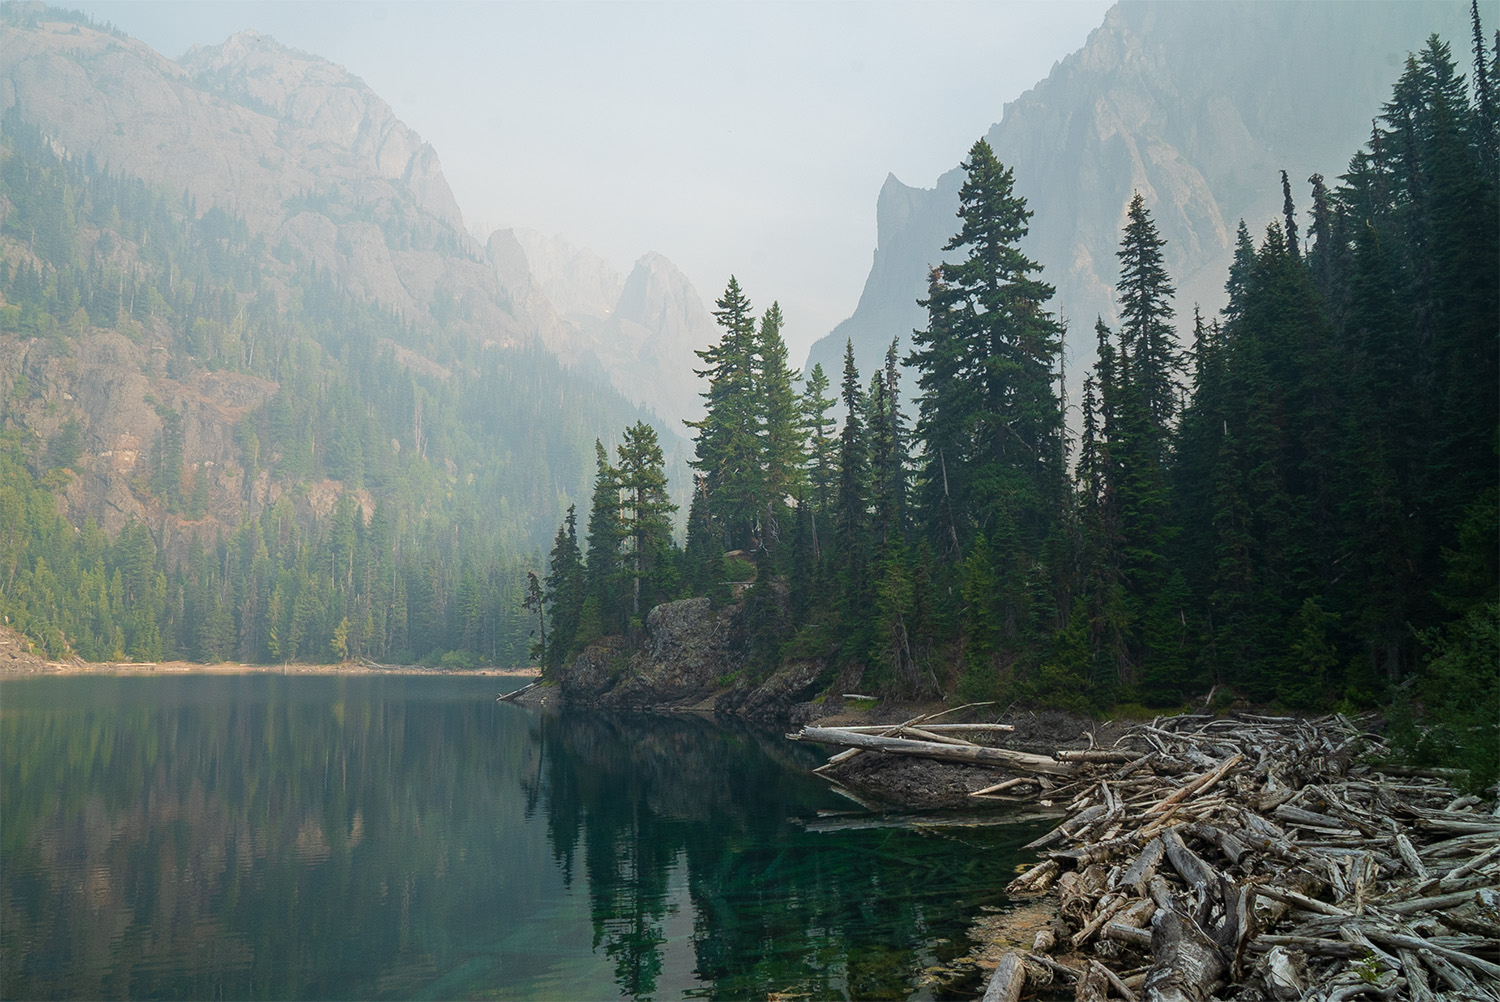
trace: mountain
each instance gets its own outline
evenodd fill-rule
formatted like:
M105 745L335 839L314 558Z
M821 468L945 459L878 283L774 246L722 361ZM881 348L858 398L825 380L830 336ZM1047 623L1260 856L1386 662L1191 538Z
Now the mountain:
M397 496L430 512L469 505L486 514L492 535L519 551L547 543L566 504L589 497L595 436L609 441L642 414L595 372L565 368L544 353L570 330L527 271L524 251L501 240L483 248L468 234L435 152L359 79L333 64L247 31L174 60L84 17L35 4L7 4L0 17L0 162L7 173L0 194L0 412L4 426L25 431L33 464L68 468L62 508L75 525L92 518L111 536L131 521L152 525L160 546L181 550L188 536L209 539L286 498L308 519L323 516L351 489L365 508ZM668 456L683 445L669 436Z
M1095 358L1094 317L1113 320L1119 235L1132 194L1140 190L1164 238L1167 267L1175 283L1178 330L1189 331L1194 303L1210 317L1221 308L1237 223L1242 217L1256 238L1282 210L1279 170L1287 169L1306 232L1307 177L1320 171L1332 184L1362 142L1406 56L1435 31L1463 51L1468 33L1467 4L1434 2L1268 3L1246 0L1202 4L1148 0L1114 5L1080 50L1060 61L1046 79L1009 104L985 136L1034 213L1024 248L1045 267L1041 277L1058 288L1053 304L1069 321L1067 360L1071 393ZM820 362L830 374L839 371L845 339L852 339L862 372L875 367L894 334L907 346L911 329L926 327L925 313L915 302L926 294L928 268L945 258L941 247L957 228L955 215L963 171L955 167L929 188L914 188L889 175L877 201L877 245L869 277L854 313L812 347L805 371Z
M532 230L497 230L487 246L491 261L510 260L509 271L519 275L523 267L532 285L559 313L562 327L548 326L543 338L557 357L603 375L623 395L648 408L668 422L702 417L701 383L694 371L699 359L692 353L716 341L721 333L691 282L671 261L655 251L642 255L623 279L611 265L592 251L575 247L559 237L546 237Z
M342 286L415 322L425 322L436 310L445 326L481 341L515 345L526 342L536 324L494 285L480 249L467 232L434 149L396 118L389 105L343 68L246 30L215 46L195 46L176 63L133 38L56 18L56 13L34 5L13 7L4 39L6 57L0 84L0 112L15 107L69 155L186 193L194 206L232 213L281 257L333 273Z
M624 278L612 264L591 250L576 247L560 236L548 236L533 230L518 228L511 232L525 255L531 272L543 293L563 318L572 321L592 321L602 318L612 311L623 287Z

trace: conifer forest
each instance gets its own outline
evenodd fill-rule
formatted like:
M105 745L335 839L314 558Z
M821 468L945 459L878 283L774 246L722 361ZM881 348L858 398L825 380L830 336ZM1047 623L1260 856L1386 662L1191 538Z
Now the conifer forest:
M1042 270L1019 247L1034 221L1007 168L982 139L968 153L958 223L924 301L929 320L905 358L893 346L878 371L859 373L850 346L842 373L790 371L775 302L759 314L733 277L716 305L722 339L701 353L708 415L691 426L697 450L684 548L674 549L654 432L637 424L612 457L600 447L590 511L568 510L537 593L549 619L538 655L553 672L604 633L639 637L645 608L675 596L744 597L748 671L768 674L787 660L824 658L829 682L845 666L864 666L858 691L1031 703L1098 713L1125 702L1167 708L1213 689L1300 710L1393 706L1399 724L1423 708L1435 723L1413 751L1494 771L1500 607L1497 603L1497 317L1497 111L1491 87L1496 62L1476 31L1472 94L1449 46L1435 36L1408 60L1369 137L1340 178L1280 179L1286 211L1258 234L1241 221L1223 316L1178 315L1157 229L1138 193L1119 241L1118 324L1093 321L1098 357L1077 402L1063 398L1063 328ZM915 376L915 394L903 397L902 367Z
M1116 321L1059 315L1044 271L1021 248L1036 219L985 140L969 149L954 232L928 281L926 327L863 374L850 346L841 372L792 369L777 303L759 307L733 277L715 304L720 340L698 351L706 414L683 429L658 426L610 390L580 392L543 351L449 342L345 291L329 273L291 269L272 282L257 261L296 265L288 248L264 247L235 216L58 153L14 115L0 122L0 181L11 204L3 229L31 253L0 262L0 326L67 359L69 336L87 328L170 327L175 348L164 364L250 374L276 383L275 396L236 425L249 475L287 488L232 524L190 533L224 503L183 460L179 413L160 403L162 428L132 486L157 516L111 535L58 512L80 444L76 425L40 442L8 419L0 436L0 614L49 656L102 660L374 661L462 666L535 660L554 676L591 642L614 634L638 644L652 606L688 596L742 604L747 673L766 677L791 660L821 662L824 682L857 677L860 691L909 699L954 695L1099 712L1127 703L1169 708L1214 690L1293 709L1388 707L1399 725L1425 715L1428 728L1404 732L1417 756L1494 771L1500 637L1497 487L1500 437L1500 96L1494 92L1500 41L1487 45L1476 23L1471 64L1435 35L1406 61L1362 148L1339 177L1279 177L1285 214L1259 231L1241 221L1221 316L1176 300L1153 216L1137 193L1120 234ZM1065 393L1064 328L1091 330L1098 356L1077 400ZM141 248L130 270L114 267L108 248L79 252L79 228L103 230ZM326 477L351 485L328 513L309 514L294 488ZM430 375L399 360L418 338L452 373ZM24 371L1 407L8 413L29 394ZM690 469L674 457L678 433L691 437ZM595 427L620 428L616 442L594 441Z

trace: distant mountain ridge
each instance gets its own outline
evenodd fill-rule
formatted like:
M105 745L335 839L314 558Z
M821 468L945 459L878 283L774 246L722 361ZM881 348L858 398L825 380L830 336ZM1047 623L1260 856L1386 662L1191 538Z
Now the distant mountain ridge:
M626 397L653 409L673 428L697 406L691 349L678 322L659 330L634 320L628 334L579 322L578 311L603 316L625 285L621 277L599 274L595 299L549 301L567 288L552 275L540 280L529 273L531 255L504 237L483 247L470 235L435 151L359 78L323 58L288 48L267 35L245 30L216 45L196 45L175 62L137 40L63 18L40 4L11 5L0 72L0 113L15 107L70 154L186 192L201 211L215 206L238 217L282 258L331 272L344 287L420 326L435 324L479 343L514 346L538 342L565 362L605 376ZM644 380L638 365L612 369L643 354L660 360L663 370ZM669 284L697 297L674 267ZM689 340L712 332L696 326Z
M1307 177L1316 170L1333 182L1368 135L1366 124L1377 113L1404 58L1434 32L1466 51L1468 5L1455 2L1265 3L1248 0L1202 3L1144 0L1116 4L1080 50L1060 61L1046 79L1004 107L1002 117L985 135L1001 161L1014 169L1015 186L1034 213L1024 248L1045 267L1042 278L1058 287L1052 306L1069 320L1068 382L1075 391L1094 356L1094 318L1113 320L1119 234L1132 192L1141 191L1167 244L1166 265L1177 286L1178 331L1189 331L1195 302L1210 316L1220 310L1237 221L1243 217L1256 237L1281 213L1280 169L1289 171L1302 220L1308 205ZM925 328L926 316L915 300L926 296L928 269L945 258L942 246L956 230L957 193L964 173L955 167L929 188L912 187L889 175L877 200L877 249L855 312L811 348L806 365L838 371L846 338L853 341L861 372L870 371L895 335L907 346L911 330Z
M684 485L682 425L662 402L663 379L608 369L585 350L563 372L553 358L571 332L528 270L526 254L512 239L482 246L469 234L434 151L358 78L331 63L247 31L170 61L142 43L78 15L37 4L5 4L0 12L0 165L11 164L0 198L0 429L19 428L73 474L62 496L64 514L78 526L91 516L111 536L133 520L177 539L212 536L289 496L306 516L323 516L347 489L358 492L367 513L385 486L414 483L413 458L441 482L468 487L482 510L508 511L500 536L525 548L549 540L566 504L585 501L594 471L594 439L610 442L643 414L630 400L656 409L673 473Z
M575 247L560 237L548 237L533 230L498 230L489 241L490 255L522 253L534 284L561 315L563 329L550 332L553 353L586 366L596 366L620 391L668 420L700 418L703 412L700 382L693 369L699 363L694 351L718 340L720 332L695 288L675 264L657 252L647 252L636 261L628 276L621 276L611 264L590 250Z

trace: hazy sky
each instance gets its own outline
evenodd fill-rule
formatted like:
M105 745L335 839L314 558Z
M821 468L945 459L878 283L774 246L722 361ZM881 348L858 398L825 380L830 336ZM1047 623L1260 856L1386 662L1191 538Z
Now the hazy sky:
M931 186L1001 114L1004 105L1046 75L1055 61L1080 47L1110 5L1102 0L1033 2L773 3L229 2L61 2L108 21L174 59L194 43L216 43L247 27L340 64L366 81L436 150L470 228L482 241L497 226L522 226L557 235L602 254L624 272L647 249L674 260L710 305L735 273L758 309L780 300L793 362L798 365L811 344L854 310L875 246L875 198L888 172L911 185Z

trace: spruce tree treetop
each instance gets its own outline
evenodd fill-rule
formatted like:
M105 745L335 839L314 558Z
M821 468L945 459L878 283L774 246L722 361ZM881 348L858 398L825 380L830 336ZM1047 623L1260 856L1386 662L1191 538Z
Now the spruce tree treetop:
M1170 301L1176 291L1165 270L1161 249L1167 241L1161 238L1139 192L1130 203L1118 257L1122 266L1117 287L1120 307L1122 356L1131 359L1133 384L1160 446L1165 446L1167 429L1176 410L1179 389L1178 380L1185 372L1185 364L1170 322L1175 313Z
M1001 513L996 505L1006 504L1005 523L1016 527L1024 548L1038 544L1062 501L1064 474L1061 465L1062 408L1054 386L1054 369L1061 346L1060 327L1046 308L1054 288L1036 277L1041 267L1018 249L1032 214L1014 191L1013 172L998 161L982 138L971 147L960 192L960 230L944 247L968 252L960 263L943 263L931 276L928 299L929 329L913 333L914 349L907 360L921 369L919 414L915 434L923 442L925 467L920 473L922 505L940 542L945 535L970 536ZM935 514L948 507L952 518Z
M742 545L751 533L760 494L759 433L755 396L757 355L755 319L749 301L732 275L714 313L723 333L718 343L696 353L706 366L696 373L709 381L705 392L706 412L701 421L684 423L695 430L696 454L691 464L705 476L711 515L734 546Z

